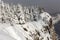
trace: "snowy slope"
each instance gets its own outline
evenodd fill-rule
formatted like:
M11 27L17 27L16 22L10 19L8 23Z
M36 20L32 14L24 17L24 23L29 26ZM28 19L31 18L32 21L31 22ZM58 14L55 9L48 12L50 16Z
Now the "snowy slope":
M45 12L43 10L42 8L36 7L35 9L34 7L28 8L27 7L24 7L22 5L18 4L18 5L9 5L9 4L4 3L3 1L2 2L0 1L0 36L4 37L4 38L1 38L1 37L0 38L1 40L57 40L56 34L54 30L54 27L52 22L52 17L49 15L49 13ZM2 34L1 33L2 33ZM9 38L8 37L9 37ZM8 39L7 39L8 38Z

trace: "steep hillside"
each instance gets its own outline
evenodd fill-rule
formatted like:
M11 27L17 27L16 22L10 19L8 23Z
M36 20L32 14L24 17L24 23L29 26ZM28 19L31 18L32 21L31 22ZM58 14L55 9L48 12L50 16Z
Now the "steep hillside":
M24 7L21 5L20 4L16 5L11 5L7 4L2 1L0 1L0 31L5 33L6 34L11 38L13 38L13 40L57 40L56 34L54 28L54 26L52 22L52 17L48 14L50 13L48 13L44 11L43 12L43 8L35 7ZM10 39L6 39L0 38L2 40L8 40ZM1 33L0 32L0 34L1 34Z

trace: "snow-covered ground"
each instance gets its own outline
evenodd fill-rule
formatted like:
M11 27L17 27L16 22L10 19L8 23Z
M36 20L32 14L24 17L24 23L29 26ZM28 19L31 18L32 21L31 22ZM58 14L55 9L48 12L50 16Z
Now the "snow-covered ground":
M19 4L17 5L11 5L7 4L2 1L0 1L0 40L56 40L56 35L54 29L54 27L52 21L52 17L48 14L50 13L44 12L42 8L33 8L35 7L30 8L24 7Z

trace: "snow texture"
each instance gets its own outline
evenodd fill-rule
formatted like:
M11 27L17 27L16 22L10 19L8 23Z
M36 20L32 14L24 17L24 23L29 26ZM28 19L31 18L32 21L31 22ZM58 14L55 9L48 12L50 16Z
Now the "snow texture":
M42 10L44 9L37 7L24 7L21 5L20 4L16 5L10 5L6 3L4 3L4 2L0 0L0 40L57 40L56 34L54 30L54 27L52 22L52 18L49 13L48 13Z

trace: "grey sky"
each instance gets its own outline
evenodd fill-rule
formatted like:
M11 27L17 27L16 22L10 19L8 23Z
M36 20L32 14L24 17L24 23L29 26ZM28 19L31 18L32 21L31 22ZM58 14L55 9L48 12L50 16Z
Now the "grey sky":
M32 5L36 5L36 4L40 6L41 7L45 8L48 12L59 11L60 11L60 0L4 0L2 1L15 4L19 3L23 5L29 5L27 6Z

